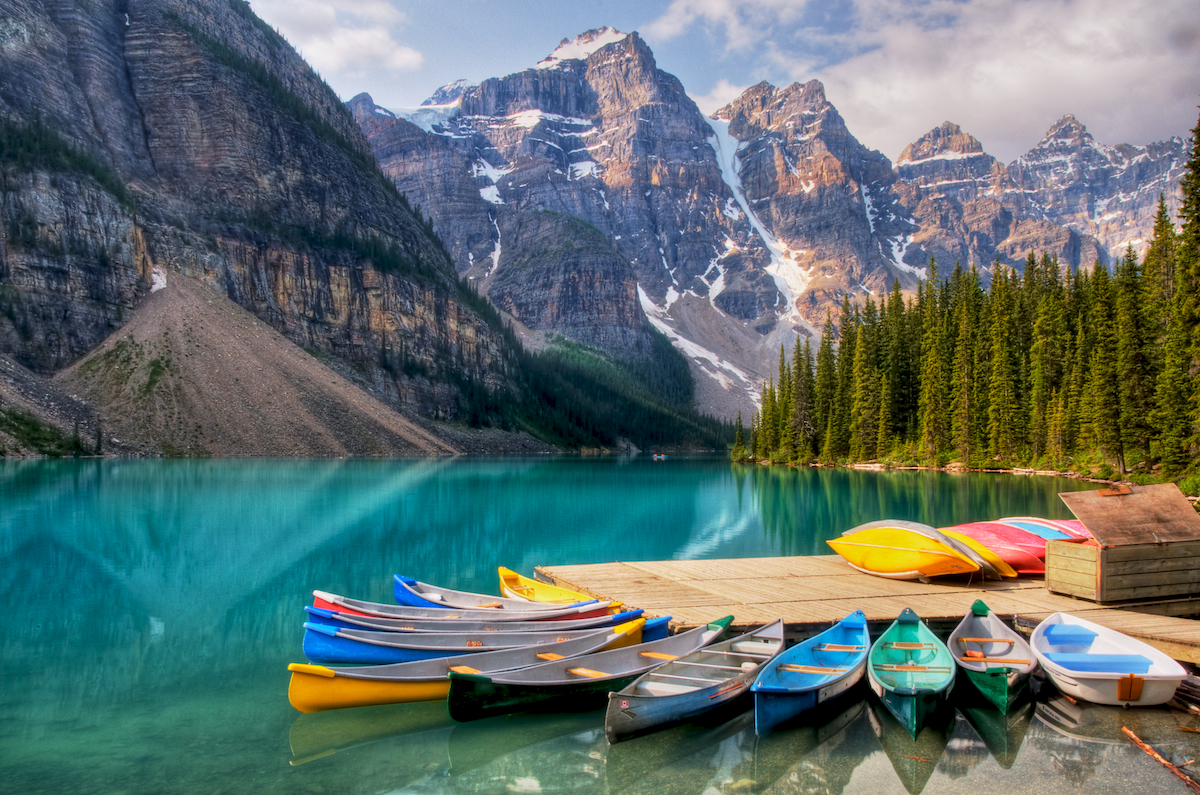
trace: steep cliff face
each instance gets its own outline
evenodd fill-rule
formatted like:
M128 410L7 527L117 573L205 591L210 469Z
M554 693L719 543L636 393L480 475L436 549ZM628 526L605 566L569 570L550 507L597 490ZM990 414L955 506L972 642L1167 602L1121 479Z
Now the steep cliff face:
M437 238L377 170L369 144L345 106L280 36L254 16L243 0L91 0L0 0L0 18L7 20L0 60L0 130L4 135L0 237L0 342L16 359L42 373L58 369L82 355L124 322L149 288L156 270L185 272L220 290L299 344L329 355L332 365L377 388L386 401L452 417L458 398L449 371L497 390L507 389L505 342L474 310ZM403 350L408 368L387 367L388 352Z
M1163 195L1172 214L1178 209L1182 177L1187 157L1184 141L1178 137L1142 146L1123 144L1108 146L1098 144L1084 126L1071 114L1053 124L1040 143L1007 167L1015 185L1029 197L1031 208L1047 220L1097 238L1113 259L1123 256L1130 245L1140 255L1151 240L1159 196Z
M640 37L603 29L567 42L535 68L467 88L449 105L429 105L393 112L377 107L365 94L349 103L386 173L409 199L429 214L462 273L474 279L506 308L525 307L522 322L536 314L539 328L576 339L591 326L607 329L604 345L620 355L653 349L643 331L653 324L690 352L701 382L697 393L701 408L727 413L729 400L745 402L744 391L758 380L746 371L769 368L779 349L764 337L789 310L777 279L766 271L772 255L737 203L717 157L715 132L675 78L657 69L653 55ZM628 271L607 254L604 272L589 262L588 289L555 294L556 310L543 314L494 291L515 282L504 270L537 249L521 239L522 231L542 229L527 217L544 209L574 217L599 230L636 276L635 290L629 290ZM632 324L620 334L611 333L613 318L628 318ZM620 304L606 309L596 299L599 290ZM745 370L730 364L733 359L750 360ZM571 266L562 261L552 266L565 274ZM569 310L560 301L579 300Z
M900 204L911 213L917 228L903 243L904 259L909 262L927 262L934 256L945 271L956 263L981 268L985 281L995 260L1020 269L1029 251L1055 254L1061 263L1072 268L1108 260L1107 254L1094 238L1045 219L999 161L984 151L980 142L951 122L945 122L905 149L895 166L898 180L892 189Z

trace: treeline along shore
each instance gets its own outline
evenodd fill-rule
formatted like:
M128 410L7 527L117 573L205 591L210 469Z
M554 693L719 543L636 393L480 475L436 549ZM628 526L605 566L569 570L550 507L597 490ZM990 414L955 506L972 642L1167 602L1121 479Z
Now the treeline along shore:
M986 273L957 264L946 277L933 260L916 296L905 299L897 283L889 295L843 301L838 324L828 315L816 351L808 339L796 345L789 362L782 348L778 374L764 385L761 410L752 418L748 435L739 429L731 456L736 460L802 464L815 463L950 466L984 469L1028 468L1148 481L1171 478L1192 495L1200 491L1200 188L1197 125L1183 189L1178 232L1161 198L1153 238L1140 260L1131 249L1113 268L1066 269L1053 256L1028 254L1023 274L997 263Z

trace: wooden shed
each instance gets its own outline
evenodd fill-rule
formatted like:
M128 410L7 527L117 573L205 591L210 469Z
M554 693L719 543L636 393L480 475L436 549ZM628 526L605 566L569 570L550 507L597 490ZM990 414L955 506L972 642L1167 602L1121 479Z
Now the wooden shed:
M1096 545L1051 540L1046 547L1046 586L1049 591L1105 604L1181 598L1200 595L1200 516L1174 483L1059 494L1061 499L1094 536Z

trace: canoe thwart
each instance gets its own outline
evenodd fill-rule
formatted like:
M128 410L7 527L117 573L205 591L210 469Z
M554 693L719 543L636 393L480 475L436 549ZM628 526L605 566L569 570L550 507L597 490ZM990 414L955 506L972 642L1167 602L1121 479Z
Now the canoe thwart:
M876 664L875 669L891 672L899 671L903 672L916 671L947 671L951 670L949 667L941 666L907 665L899 664Z
M933 644L926 643L904 642L888 642L883 644L884 648L889 648L901 650L916 650L933 649L935 648Z
M452 666L447 669L456 673L465 674L481 674L480 670L464 665L458 665Z
M724 680L716 679L712 679L660 673L656 672L652 674L652 680L667 679L671 679L695 682L702 682L710 685Z
M826 643L816 647L815 651L857 652L865 650L866 646L838 644L830 644Z
M678 656L657 652L641 652L638 656L668 661L675 660Z
M552 661L560 660L565 658L564 655L549 652L536 654L536 657L543 660Z
M793 664L781 664L777 666L777 670L800 673L823 674L836 674L845 672L849 669L820 666Z
M586 668L579 667L567 669L567 673L590 678L601 678L610 676L610 674Z
M961 637L957 639L959 643L967 644L968 643L1003 643L1009 645L1014 645L1015 641L1011 639L999 638L975 638Z

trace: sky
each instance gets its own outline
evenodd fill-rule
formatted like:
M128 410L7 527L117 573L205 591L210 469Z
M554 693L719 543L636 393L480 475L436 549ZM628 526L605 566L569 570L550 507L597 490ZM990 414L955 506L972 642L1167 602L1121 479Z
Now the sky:
M1144 144L1177 136L1188 139L1197 122L1200 99L1200 8L1195 0L585 0L252 0L252 8L299 50L345 101L364 90L388 109L418 105L440 86L461 78L477 82L530 68L565 39L605 25L627 32L637 31L653 49L659 68L677 76L703 112L711 113L762 79L780 87L817 78L857 139L895 160L907 145L944 121L953 121L980 140L985 150L1007 163L1037 144L1054 121L1073 113L1101 144Z

